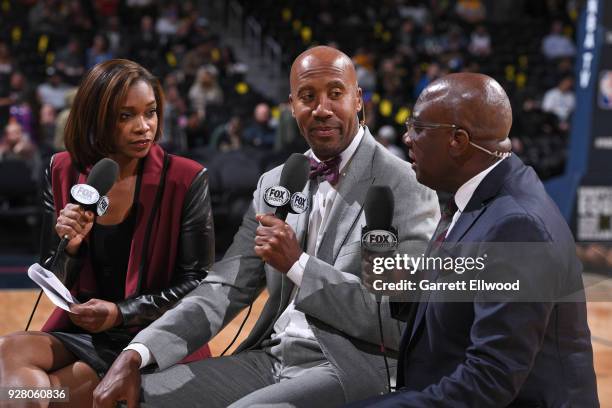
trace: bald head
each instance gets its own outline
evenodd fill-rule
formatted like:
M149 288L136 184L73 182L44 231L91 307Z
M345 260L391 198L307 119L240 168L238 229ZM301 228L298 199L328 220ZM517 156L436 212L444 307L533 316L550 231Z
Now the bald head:
M472 73L460 73L445 76L431 83L420 95L414 107L412 118L413 125L409 127L404 139L410 150L410 155L418 181L434 189L454 193L467 181L493 164L511 150L511 143L508 137L512 121L512 114L508 97L500 85L493 79L485 75Z
M335 48L324 46L319 46L310 49L299 55L294 62L291 69L290 80L291 92L289 99L293 113L301 133L305 138L315 155L321 160L326 160L338 155L347 148L357 133L358 127L358 120L357 113L362 108L361 91L357 84L356 73L351 59L345 54Z
M435 106L440 109L447 111L450 121L467 130L472 141L483 145L495 151L504 152L510 151L511 145L508 135L512 124L512 112L510 102L507 95L499 83L489 76L476 73L458 73L445 76L431 83L420 95L417 104L424 106Z
M315 75L322 69L333 71L343 75L347 82L354 84L357 88L356 72L352 60L345 54L337 49L327 46L316 46L305 51L298 56L293 63L291 68L290 77L291 92L293 93L297 90L294 87L298 80L308 75Z

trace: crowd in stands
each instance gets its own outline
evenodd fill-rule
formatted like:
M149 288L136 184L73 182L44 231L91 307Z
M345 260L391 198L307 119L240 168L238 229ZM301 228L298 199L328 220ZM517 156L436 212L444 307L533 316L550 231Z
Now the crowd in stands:
M218 247L222 250L232 235L260 173L283 161L289 153L306 149L285 101L270 101L259 94L244 80L248 67L235 58L233 50L223 42L223 32L212 32L207 8L213 2L166 0L15 0L2 2L0 9L0 157L24 157L30 164L34 181L53 153L63 149L63 128L81 76L95 64L113 58L128 58L143 64L161 80L167 100L162 143L170 151L196 159L211 168L211 189L216 220L228 229L225 239L221 230ZM247 15L253 15L282 46L286 68L298 53L315 44L334 44L352 56L364 94L366 122L379 141L401 158L407 157L402 141L403 126L420 91L432 81L449 72L474 71L486 73L497 79L508 92L514 104L513 149L545 179L562 173L565 161L569 126L575 104L572 78L576 49L573 39L579 1L563 0L545 2L465 0L338 0L261 0L257 2L241 0Z
M264 25L264 31L282 44L288 63L305 47L316 44L333 44L351 55L357 67L359 83L365 92L367 124L373 131L391 125L399 136L403 133L402 127L421 91L432 81L447 73L463 71L481 72L492 76L502 84L512 100L515 117L512 135L514 150L545 179L561 174L564 169L569 126L574 105L573 76L576 47L574 42L576 22L581 1L557 0L536 2L519 0L362 0L358 6L352 1L306 0L298 3L290 0L263 0L256 2L242 0L243 7ZM401 139L394 143L401 146Z
M162 83L166 97L163 146L172 152L190 156L212 168L231 161L215 157L236 150L256 164L252 170L253 177L243 178L231 186L215 184L223 181L234 182L211 171L211 188L217 193L228 189L252 192L258 176L269 163L268 155L278 164L284 158L274 149L276 133L271 112L272 103L254 91L244 79L246 67L235 60L233 50L225 45L217 33L211 32L207 1L103 0L90 1L68 0L17 0L2 2L0 9L0 160L24 160L28 165L29 183L40 183L43 169L53 153L64 149L63 131L78 84L84 73L94 65L112 58L127 58L137 61L154 73ZM0 180L0 210L14 206L14 195L3 194ZM15 227L0 213L2 231ZM219 198L216 203L223 206L227 203Z

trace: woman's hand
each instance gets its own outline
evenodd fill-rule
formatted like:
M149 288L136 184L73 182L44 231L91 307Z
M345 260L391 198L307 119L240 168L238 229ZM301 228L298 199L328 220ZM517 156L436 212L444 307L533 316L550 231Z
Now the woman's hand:
M116 304L114 303L98 299L92 299L82 304L71 304L69 316L73 323L91 333L96 333L104 331L119 325L122 323L122 316Z
M90 231L93 225L94 217L93 212L84 210L78 205L69 203L61 210L56 223L56 231L60 238L67 236L69 241L66 247L66 252L71 255L76 255L79 249L81 244Z

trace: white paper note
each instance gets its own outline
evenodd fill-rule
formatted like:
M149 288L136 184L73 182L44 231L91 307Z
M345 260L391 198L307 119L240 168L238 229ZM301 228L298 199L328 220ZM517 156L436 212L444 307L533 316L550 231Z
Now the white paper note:
M52 272L44 268L36 262L28 270L28 276L43 289L44 292L55 305L67 311L70 311L70 305L79 303L71 294L70 292Z

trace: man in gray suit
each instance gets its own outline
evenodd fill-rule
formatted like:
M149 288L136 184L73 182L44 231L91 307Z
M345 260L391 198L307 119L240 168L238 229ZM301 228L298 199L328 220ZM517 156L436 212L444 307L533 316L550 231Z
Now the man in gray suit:
M312 149L305 154L311 158L311 178L303 192L311 196L311 211L298 215L290 214L285 222L272 216L262 196L268 187L278 185L282 166L262 175L251 206L225 257L215 265L203 283L163 316L141 332L117 359L94 393L95 407L111 407L117 400L126 400L129 406L137 406L139 398L147 406L213 407L290 406L335 406L388 391L383 353L396 354L402 327L389 316L388 307L382 306L383 348L379 331L376 298L361 283L360 229L365 223L362 209L367 190L373 184L390 185L395 195L394 223L399 229L399 242L405 247L428 241L440 216L436 193L418 184L409 165L392 155L375 141L367 128L359 125L357 115L363 103L351 60L344 53L329 47L315 47L301 54L292 65L290 104L301 132ZM176 364L214 336L243 309L253 302L265 287L269 293L269 298L253 330L234 355L185 364ZM159 370L141 377L139 369L155 363Z

